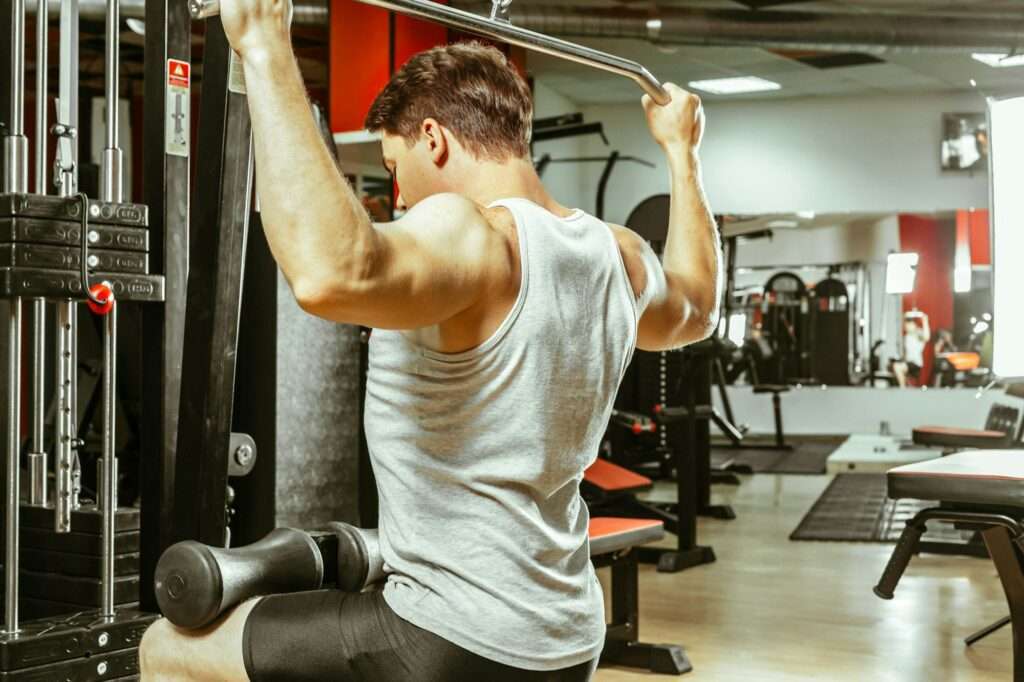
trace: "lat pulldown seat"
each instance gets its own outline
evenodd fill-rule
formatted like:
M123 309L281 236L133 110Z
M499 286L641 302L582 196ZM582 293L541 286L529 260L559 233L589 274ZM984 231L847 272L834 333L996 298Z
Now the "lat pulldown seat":
M996 568L1011 612L1011 616L967 638L968 645L1008 623L1013 625L1014 682L1024 682L1024 639L1019 628L1024 628L1024 528L1020 521L1024 516L1024 450L976 450L892 469L887 475L889 497L895 499L939 500L943 505L923 510L909 521L874 591L882 599L892 599L897 585L911 558L917 552L928 521L952 522L960 528L979 531Z
M669 644L647 644L639 641L638 553L634 550L638 545L660 541L665 535L663 522L657 520L599 517L591 519L589 530L591 558L596 568L610 567L612 572L611 591L611 619L607 629L605 645L601 658L603 663L646 669L656 673L679 675L691 671L692 667L681 647Z

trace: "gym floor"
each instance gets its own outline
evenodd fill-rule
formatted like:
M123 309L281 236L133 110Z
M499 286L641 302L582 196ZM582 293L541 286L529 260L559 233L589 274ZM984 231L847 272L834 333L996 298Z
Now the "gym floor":
M962 638L1009 613L992 563L986 559L924 555L913 560L891 603L879 599L871 592L893 547L880 544L792 542L787 538L831 479L825 476L785 476L762 474L745 478L740 488L715 487L716 501L733 505L738 517L735 521L700 519L700 542L715 547L718 563L673 575L657 573L652 566L641 567L641 641L682 644L695 668L679 680L726 682L820 680L835 682L878 680L906 682L1004 682L1012 673L1009 626L967 650ZM595 679L600 682L652 679L650 674L602 666Z

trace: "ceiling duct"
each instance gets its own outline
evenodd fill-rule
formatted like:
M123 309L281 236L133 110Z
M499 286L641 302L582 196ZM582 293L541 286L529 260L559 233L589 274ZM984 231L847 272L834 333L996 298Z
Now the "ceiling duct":
M630 38L671 45L754 47L774 49L880 53L892 51L1012 52L1024 48L1024 21L980 17L970 18L923 14L850 13L791 11L764 11L663 7L650 10L601 6L559 6L513 3L511 23L535 31L567 38ZM477 3L463 7L476 12L486 12L489 6Z
M511 23L542 33L569 38L629 38L670 45L733 46L816 51L881 53L892 51L994 52L1005 53L1024 52L1024 20L990 17L941 16L934 14L851 13L791 11L771 11L662 7L649 10L579 5L565 6L512 2ZM296 0L294 20L296 25L325 26L328 20L328 0ZM106 12L106 0L79 0L82 19L103 20ZM121 12L124 17L143 19L145 0L121 0ZM484 15L490 13L490 5L483 3L454 3L459 7ZM36 0L26 0L30 11L35 11ZM58 3L51 0L51 14L55 16Z

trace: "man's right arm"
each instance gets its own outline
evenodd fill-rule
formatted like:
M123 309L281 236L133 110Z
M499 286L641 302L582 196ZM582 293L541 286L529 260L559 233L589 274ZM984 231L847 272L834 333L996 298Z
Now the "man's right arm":
M660 273L647 265L646 286L653 286L651 300L639 323L638 348L652 351L676 348L707 338L717 326L721 299L722 252L718 230L702 187L698 151L704 127L703 112L698 98L674 85L666 84L673 101L662 107L645 97L644 104L652 134L665 151L671 176L671 205L667 239Z

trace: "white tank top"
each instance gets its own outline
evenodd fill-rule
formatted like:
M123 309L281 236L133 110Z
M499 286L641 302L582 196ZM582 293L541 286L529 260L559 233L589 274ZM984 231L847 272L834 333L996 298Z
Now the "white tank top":
M384 598L399 616L487 659L527 670L557 670L595 659L602 649L605 632L603 597L589 558L588 511L578 491L583 472L595 460L620 382L635 348L640 311L611 228L580 210L563 220L528 200L510 199L494 203L512 212L519 234L522 280L517 302L497 331L478 348L458 354L440 354L416 344L411 333L377 330L371 335L365 418L366 432L380 497L380 539L388 577Z

